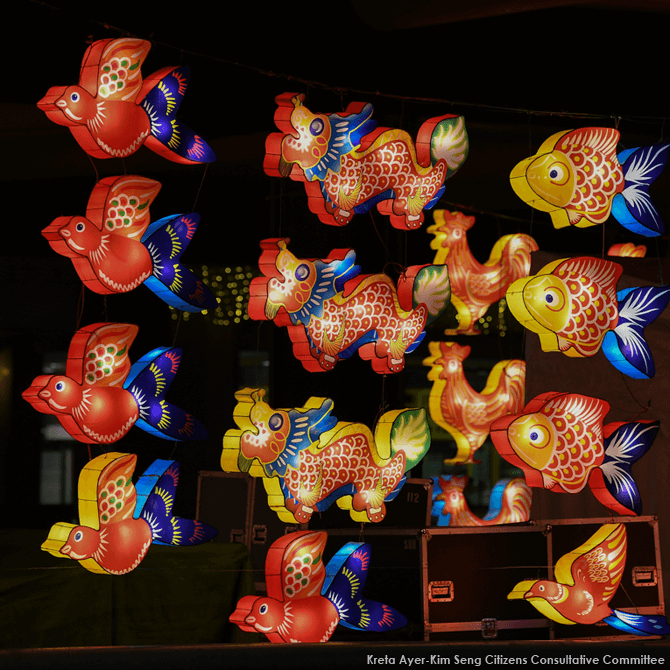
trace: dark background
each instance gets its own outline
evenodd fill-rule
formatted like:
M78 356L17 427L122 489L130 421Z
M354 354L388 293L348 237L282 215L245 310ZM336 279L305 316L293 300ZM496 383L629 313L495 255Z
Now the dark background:
M242 385L268 379L270 402L277 407L302 406L311 395L333 397L337 418L372 424L381 409L406 407L409 389L429 387L421 361L427 354L427 341L442 338L443 319L432 329L402 375L383 378L357 358L342 363L331 373L309 374L292 358L287 333L268 323L248 322L224 328L196 314L178 326L167 307L142 286L131 294L105 298L83 290L70 261L54 253L40 233L58 215L83 214L95 181L109 175L138 174L160 180L164 187L152 207L152 219L193 209L201 214L201 227L182 260L189 266L246 267L256 274L260 239L286 235L296 256L323 257L333 248L354 247L363 273L374 273L394 262L403 265L431 262L429 212L422 230L406 233L394 229L379 213L358 216L345 228L326 227L308 210L303 184L267 177L262 170L265 137L274 130L275 96L286 91L304 92L313 112L341 111L352 101L372 102L379 125L403 128L415 138L422 121L444 113L464 114L470 137L470 155L460 172L449 181L439 206L474 213L478 220L468 239L477 258L484 263L496 239L505 233L530 232L544 251L560 255L602 255L612 242L641 241L611 219L604 227L554 231L547 214L532 211L513 194L507 175L518 161L534 153L545 138L559 130L588 125L619 127L622 149L667 140L668 3L553 3L402 1L261 6L255 3L185 3L180 7L139 3L96 8L89 4L20 1L5 20L2 46L4 66L0 96L0 144L4 239L0 251L0 370L0 499L5 527L44 527L76 517L76 506L39 505L40 457L44 417L19 397L55 351L63 358L78 326L105 320L137 323L141 328L130 355L133 361L154 347L175 344L185 350L182 364L168 399L194 413L209 428L210 438L203 443L166 443L135 429L113 448L139 454L138 474L155 458L176 458L183 465L177 513L194 514L197 470L218 470L223 432L233 427L234 391ZM35 105L50 86L77 83L82 55L91 41L129 34L154 42L143 69L144 77L167 65L189 64L192 78L179 117L211 143L219 159L207 167L172 164L144 148L126 159L90 160L65 127L53 125ZM511 335L459 338L473 347L472 360L484 361L529 355L527 400L546 390L583 391L617 403L610 420L627 420L647 407L645 418L662 419L668 411L667 318L660 318L654 331L656 378L631 384L607 365L602 356L582 361L537 351L537 339L512 326ZM659 514L663 534L667 516L668 432L666 421L639 477L646 513ZM588 492L569 497L535 490L533 517L608 516ZM662 280L668 235L649 241L643 276L633 260L626 263L626 274L656 283ZM670 214L666 174L654 188L660 212ZM241 352L268 354L270 367L240 365ZM74 477L89 458L85 444L69 443L75 454Z

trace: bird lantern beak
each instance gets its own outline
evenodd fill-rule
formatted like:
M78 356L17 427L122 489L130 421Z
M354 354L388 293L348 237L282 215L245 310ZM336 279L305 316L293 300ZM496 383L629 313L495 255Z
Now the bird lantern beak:
M527 580L518 583L511 592L507 595L507 599L526 599L526 596L530 590L537 580Z

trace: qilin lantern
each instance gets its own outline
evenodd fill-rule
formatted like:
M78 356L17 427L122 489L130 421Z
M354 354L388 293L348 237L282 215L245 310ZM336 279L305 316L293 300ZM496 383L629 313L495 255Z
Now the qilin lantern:
M387 516L385 501L393 500L405 483L405 472L419 463L430 447L430 432L423 408L388 411L378 421L374 434L365 424L339 421L331 414L334 405L332 399L311 397L303 408L273 409L264 399L264 390L247 388L236 393L237 404L233 417L239 429L228 430L224 436L221 466L225 472L246 472L255 477L262 477L270 506L285 523L306 523L314 512L321 512L336 501L339 507L350 510L350 517L356 521L379 522Z
M287 249L288 239L272 238L261 241L263 252L258 264L263 275L251 281L248 312L251 318L257 320L273 320L276 325L287 327L293 346L294 354L309 372L331 371L339 360L348 358L357 352L365 360L370 360L373 368L379 374L397 373L405 367L405 354L412 352L424 338L426 325L438 317L447 306L450 294L448 271L445 265L418 265L407 268L396 283L386 274L359 275L360 269L355 263L356 255L352 249L333 250L327 259L299 259Z
M136 455L111 452L92 459L80 473L78 490L79 500L79 525L64 522L55 524L41 548L57 557L76 560L88 571L100 574L124 575L138 567L152 544L191 546L210 541L218 534L216 530L195 520L184 519L171 515L178 482L180 464L170 460L156 460L139 479L136 487L132 481L137 459Z
M529 486L577 495L588 485L600 503L616 513L624 515L639 515L642 509L641 496L631 472L631 466L649 450L658 431L660 421L615 422L604 425L604 418L611 406L603 400L575 393L550 392L539 395L527 404L522 413L498 419L491 425L491 438L498 453L511 464L522 469Z
M475 216L467 216L462 213L436 209L433 214L435 223L428 228L427 232L435 235L429 247L435 250L434 265L448 264L451 285L451 301L457 311L458 326L453 333L450 329L447 334L460 334L475 335L481 332L475 328L478 321L493 303L501 299L512 282L529 275L532 252L538 250L538 246L533 238L525 234L512 234L501 237L495 244L487 261L481 265L473 256L468 246L467 232L475 223Z
M393 226L402 230L418 229L422 224L425 210L433 207L444 191L444 182L459 169L467 157L469 144L463 116L446 115L429 119L421 126L415 143L406 131L380 127L372 120L373 108L371 104L352 102L342 114L312 113L304 104L304 94L284 93L275 99L278 106L274 119L279 132L271 134L266 141L265 172L271 176L287 177L304 182L310 208L324 224L346 226L356 214L367 213L375 204L381 213L388 215Z
M90 196L85 216L60 216L41 232L56 252L71 259L79 277L88 288L99 294L127 293L142 283L171 306L183 311L196 312L217 307L216 299L200 279L180 262L181 255L195 234L200 218L196 213L168 216L151 223L149 208L162 186L159 182L140 176L107 177L97 183Z
M475 463L474 454L484 443L489 434L490 425L500 417L521 411L524 401L526 370L525 361L516 359L498 361L490 372L484 390L480 393L472 388L464 374L463 363L472 349L453 342L429 342L430 357L424 360L423 364L431 367L427 377L433 384L429 397L429 412L434 422L450 433L457 445L457 454L452 458L446 459L444 463Z
M629 288L616 292L616 284L623 271L619 264L590 256L558 260L545 265L537 274L514 282L507 291L507 301L512 314L524 327L538 334L543 351L559 351L570 357L590 357L595 355L601 347L606 357L619 371L633 378L652 378L655 373L655 365L648 345L644 337L644 328L654 321L666 307L670 298L670 286L652 286Z
M553 580L528 580L518 583L508 595L508 599L521 599L527 601L543 615L553 621L566 625L606 623L618 630L640 636L667 635L670 631L665 617L660 615L644 615L611 608L609 604L618 589L625 569L627 549L627 537L625 525L611 523L602 526L584 543L574 550L562 556L556 563Z
M138 332L137 325L118 323L97 323L77 330L69 346L65 375L39 375L22 395L37 411L55 416L67 432L78 441L87 443L110 444L119 440L135 425L156 436L173 441L206 439L207 431L192 415L166 401L165 395L177 372L181 358L181 350L177 348L156 348L131 365L128 351Z
M94 41L84 54L78 85L51 87L37 105L54 123L68 127L79 144L92 157L102 159L130 156L143 145L169 160L184 164L210 163L216 160L216 155L204 140L175 117L187 89L190 72L188 67L164 67L145 80L142 76L142 67L151 47L150 41L125 37Z
M373 632L381 632L395 630L406 625L406 618L392 607L362 596L370 563L371 549L370 544L352 542L345 544L325 566L323 557L328 535L324 532L300 531L285 535L274 542L268 551L265 567L267 596L245 596L237 603L236 610L228 619L247 632L262 632L272 643L315 643L328 641L339 624L351 629Z
M491 491L488 514L481 518L472 513L467 503L464 492L469 480L468 476L448 475L433 478L433 506L430 515L437 518L437 525L454 527L499 525L525 522L529 520L532 497L532 491L521 477L500 479Z
M586 128L558 132L543 142L537 153L516 165L510 176L511 185L517 195L531 207L549 213L555 229L569 226L586 227L603 224L611 214L626 228L635 233L649 237L661 235L665 229L662 219L650 197L649 187L664 169L670 147L669 143L625 150L617 155L616 150L620 133L612 128Z

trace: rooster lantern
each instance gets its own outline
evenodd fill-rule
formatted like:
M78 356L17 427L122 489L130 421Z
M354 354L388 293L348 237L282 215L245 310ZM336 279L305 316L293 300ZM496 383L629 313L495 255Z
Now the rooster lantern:
M146 40L124 37L93 42L86 51L82 63L78 85L51 87L38 105L54 123L68 127L79 144L92 157L102 159L130 156L143 145L167 159L184 164L210 163L216 160L216 155L205 141L176 118L176 113L185 94L189 78L189 67L165 67L143 81L141 69L152 45Z

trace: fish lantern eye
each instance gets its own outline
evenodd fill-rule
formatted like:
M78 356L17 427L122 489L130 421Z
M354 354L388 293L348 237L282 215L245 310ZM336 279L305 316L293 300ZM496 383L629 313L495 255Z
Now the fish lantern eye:
M322 119L316 118L311 122L309 130L312 135L316 137L322 134L324 129L325 125Z
M548 434L545 428L536 424L535 426L531 427L528 434L528 439L531 445L536 448L540 449L544 448L547 444L548 440Z
M56 391L60 392L64 390L65 388L65 383L62 381L60 381L56 383L54 387Z
M72 92L70 98L71 96L71 102L75 103L79 102L80 96L78 92Z
M83 538L83 532L80 530L76 532L73 538L74 541L76 542L80 542Z
M548 174L549 178L553 183L557 185L561 185L565 184L568 180L569 176L569 171L565 169L563 165L559 163L554 163L549 167Z
M85 224L82 222L78 222L80 223L77 223L75 228L76 232L83 232L85 229Z
M555 289L551 288L545 290L544 297L545 304L548 309L552 311L558 311L562 310L565 304L565 298L563 294L559 291Z
M300 281L304 281L308 277L310 273L310 267L306 264L302 264L298 266L295 272L295 277Z
M268 422L270 429L274 431L281 429L283 425L284 421L282 415L278 413L274 413L270 418Z
M264 615L267 613L268 609L268 605L265 603L259 607L259 614Z

